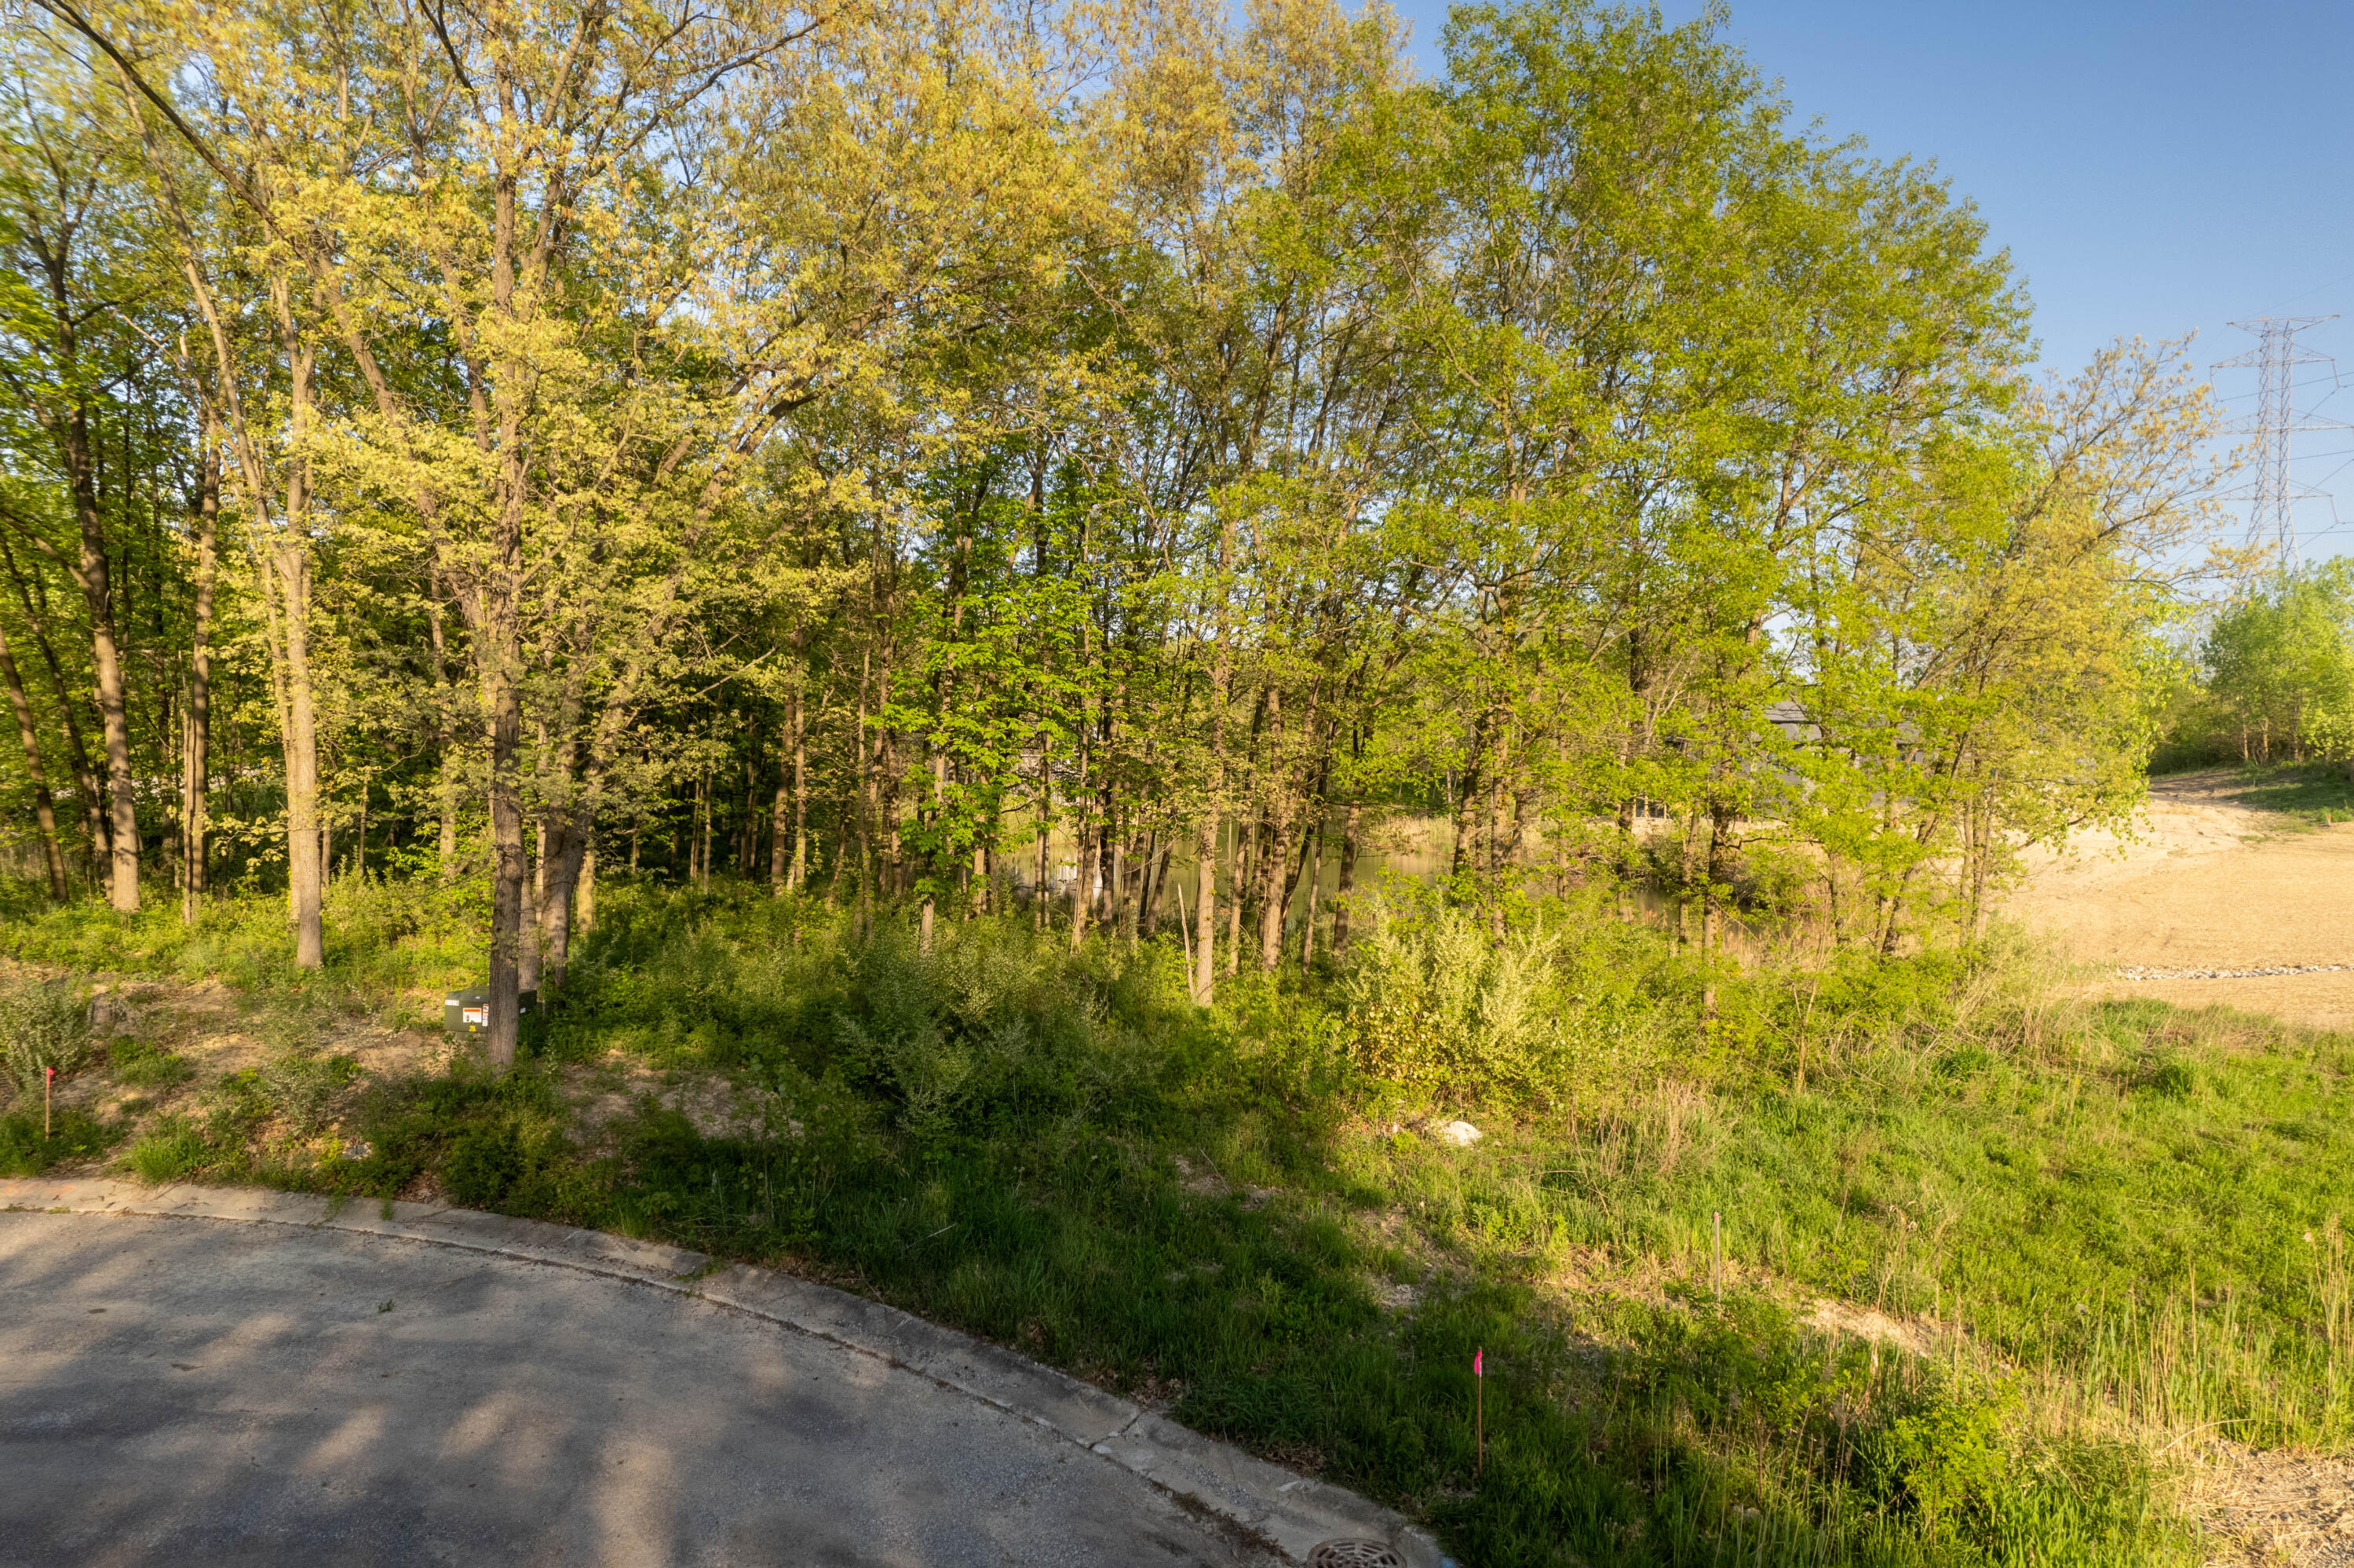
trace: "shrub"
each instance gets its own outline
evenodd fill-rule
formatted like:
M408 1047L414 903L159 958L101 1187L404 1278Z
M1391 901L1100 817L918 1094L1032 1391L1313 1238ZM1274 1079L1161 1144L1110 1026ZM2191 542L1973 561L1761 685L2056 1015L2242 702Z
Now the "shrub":
M166 1118L157 1130L135 1143L125 1157L130 1170L143 1181L154 1185L183 1180L215 1162L220 1156L199 1127L181 1118Z
M117 1083L126 1086L151 1089L168 1088L193 1076L194 1069L183 1057L131 1036L119 1036L108 1047L109 1069Z
M2001 1499L2010 1489L2010 1458L2003 1441L2004 1404L1997 1398L1958 1398L1941 1389L1922 1398L1916 1407L1867 1438L1868 1457L1877 1474L1878 1491L1912 1512L1922 1537L1931 1542L1955 1537L1984 1541L1991 1531Z
M524 1177L525 1163L520 1138L512 1123L468 1126L454 1138L440 1171L442 1185L454 1202L470 1207L493 1207Z
M1447 905L1432 895L1394 892L1363 901L1364 923L1356 935L1338 991L1354 1025L1359 1063L1370 1075L1446 1102L1469 1105L1500 1100L1545 1099L1569 1075L1586 1015L1564 1010L1555 993L1557 938L1542 931L1513 933L1498 941L1474 911Z
M974 919L939 932L933 953L922 954L906 933L887 929L849 957L849 998L835 1014L834 1044L852 1079L893 1104L901 1126L927 1132L1022 1109L1091 1110L1135 1095L1166 1065L1175 1025L1161 1015L1161 995L1150 960L1101 952L1073 955L1057 938L1042 938L1016 923Z
M330 1119L330 1114L362 1073L355 1058L346 1054L318 1055L292 1052L270 1060L258 1072L260 1092L266 1104L300 1134L309 1135Z
M2158 1062L2145 1077L2144 1086L2148 1091L2161 1098L2179 1102L2190 1100L2195 1093L2197 1085L2195 1073L2190 1065L2179 1060L2169 1058Z
M21 1109L0 1117L0 1176L37 1176L60 1160L90 1156L101 1152L120 1137L120 1131L100 1123L80 1110L64 1110L54 1116L48 1136L43 1134L42 1118L37 1109Z
M87 1012L67 981L24 983L0 991L0 1067L19 1097L37 1097L42 1093L45 1067L65 1075L81 1065L90 1051L90 1032Z

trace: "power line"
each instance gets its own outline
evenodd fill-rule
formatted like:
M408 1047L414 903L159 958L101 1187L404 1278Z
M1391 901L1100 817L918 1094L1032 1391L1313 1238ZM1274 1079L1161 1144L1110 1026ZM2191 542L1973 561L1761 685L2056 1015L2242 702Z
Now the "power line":
M2259 372L2256 413L2237 424L2255 436L2254 480L2226 496L2249 498L2251 537L2274 545L2283 571L2295 570L2301 559L2293 513L2296 501L2321 496L2321 492L2290 479L2293 436L2296 431L2347 428L2341 422L2299 418L2295 410L2295 366L2328 363L2333 385L2337 380L2334 359L2296 343L2297 334L2333 316L2263 317L2229 323L2258 337L2257 346L2244 354L2217 362L2210 368L2253 367Z
M2295 387L2298 388L2315 386L2328 385L2336 388L2343 385L2333 376L2325 377L2317 377L2295 383ZM2223 402L2238 401L2261 396L2260 390L2229 395L2216 400ZM2225 361L2218 363L2224 365L2235 364L2239 361Z

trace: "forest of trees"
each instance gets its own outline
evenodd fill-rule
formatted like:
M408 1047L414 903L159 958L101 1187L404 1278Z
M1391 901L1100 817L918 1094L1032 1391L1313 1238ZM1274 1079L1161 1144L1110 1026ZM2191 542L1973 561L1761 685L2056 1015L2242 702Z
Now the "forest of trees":
M493 1058L513 1054L518 990L561 985L573 920L599 873L739 877L921 928L984 909L1183 944L1197 1001L1239 967L1306 964L1347 938L1352 874L1387 821L1435 819L1450 895L1501 931L1536 889L1665 885L1707 943L1751 867L1778 854L1833 941L1882 951L1934 921L1968 929L2015 844L2127 809L2158 717L2175 567L2205 523L2210 406L2174 353L2124 344L2062 383L2036 381L2022 287L1974 211L1933 173L1810 135L1705 16L1688 26L1569 1L1456 8L1435 80L1413 73L1394 19L1317 0L1115 0L1089 8L906 0L706 12L673 0L292 0L266 6L39 0L10 8L0 125L1 668L21 744L1 775L9 849L55 895L202 902L227 886L284 890L298 962L320 962L322 882L348 874L488 879Z
M2354 564L2338 557L2245 584L2213 608L2197 648L2195 681L2186 680L2168 715L2160 764L2331 762L2354 766Z

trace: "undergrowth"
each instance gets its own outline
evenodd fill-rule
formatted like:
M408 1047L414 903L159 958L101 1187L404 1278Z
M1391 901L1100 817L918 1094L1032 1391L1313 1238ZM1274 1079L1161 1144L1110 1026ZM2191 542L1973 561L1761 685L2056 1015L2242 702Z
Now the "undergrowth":
M1398 906L1370 924L1351 964L1302 981L1230 980L1215 1010L1192 1007L1172 947L1036 937L1019 917L944 924L931 953L890 921L867 943L821 905L745 890L672 892L610 887L564 993L504 1076L460 1056L447 1072L372 1080L317 1044L302 1012L453 971L464 949L429 924L331 932L325 987L275 972L257 943L250 983L284 1026L265 1065L196 1087L121 1157L146 1180L249 1180L334 1193L393 1195L430 1176L454 1202L651 1236L818 1275L1170 1406L1181 1420L1402 1506L1477 1563L2082 1564L2198 1561L2198 1542L2168 1500L2167 1455L2197 1432L2331 1450L2354 1436L2343 1216L2354 1202L2349 1042L2232 1014L2063 1001L2034 953L2001 936L1969 952L1717 974L1717 1017L1702 1022L1697 967L1650 932L1559 906L1500 951L1439 905ZM614 1063L734 1088L730 1128L705 1131L650 1095L595 1140L582 1140L566 1095ZM7 929L19 953L51 945L185 976L188 949L103 948L100 921L59 916ZM110 1052L124 1082L171 1077L171 1053L133 1044ZM1472 1429L1472 1352L1487 1356L1485 1460ZM1426 1135L1459 1116L1487 1135L1467 1150ZM217 952L261 916L221 916Z

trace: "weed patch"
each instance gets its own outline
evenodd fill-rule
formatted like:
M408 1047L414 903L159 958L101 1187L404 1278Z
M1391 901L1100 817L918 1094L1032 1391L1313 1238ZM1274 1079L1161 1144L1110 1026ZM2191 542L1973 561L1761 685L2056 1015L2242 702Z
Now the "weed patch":
M121 1130L74 1109L52 1116L49 1133L45 1137L39 1108L20 1108L0 1115L0 1176L39 1176L60 1161L85 1160L102 1154L121 1140Z

